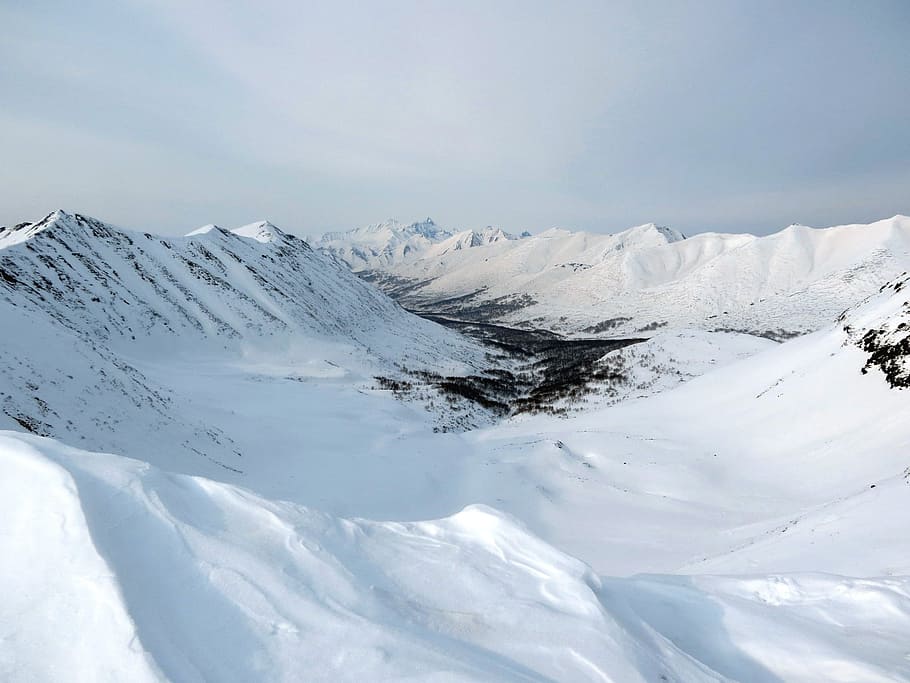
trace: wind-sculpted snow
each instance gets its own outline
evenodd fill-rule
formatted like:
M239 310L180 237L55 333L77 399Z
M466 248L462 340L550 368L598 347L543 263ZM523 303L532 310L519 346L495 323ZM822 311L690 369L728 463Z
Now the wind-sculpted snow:
M766 238L740 234L705 233L686 238L670 229L648 223L613 235L553 230L519 240L501 240L472 249L439 251L439 244L410 259L375 263L350 263L409 307L466 319L522 324L575 333L599 330L622 336L663 327L743 331L781 338L818 329L910 266L910 217L897 216L867 225L848 225L817 230L796 224ZM348 235L348 248L357 249L359 234Z
M7 681L295 681L354 681L400 679L471 681L583 680L660 681L905 681L910 673L905 647L910 620L910 579L856 580L827 575L786 575L727 578L654 576L623 579L597 577L586 565L541 541L510 517L485 506L471 506L443 520L403 523L340 518L205 479L171 474L131 459L71 449L48 439L0 431L0 511L8 531L0 536L0 587L0 677Z

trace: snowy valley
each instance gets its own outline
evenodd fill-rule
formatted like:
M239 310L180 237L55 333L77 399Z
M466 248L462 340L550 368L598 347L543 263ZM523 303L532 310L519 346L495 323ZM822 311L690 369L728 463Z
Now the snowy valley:
M495 228L453 233L428 220L410 225L391 222L305 241L265 221L229 230L210 225L178 238L134 232L58 210L39 221L0 229L0 504L4 521L0 542L0 679L13 681L492 680L515 681L910 681L910 255L910 217L818 230L797 225L770 236L705 234L688 237L650 224L609 236L555 230L517 237Z

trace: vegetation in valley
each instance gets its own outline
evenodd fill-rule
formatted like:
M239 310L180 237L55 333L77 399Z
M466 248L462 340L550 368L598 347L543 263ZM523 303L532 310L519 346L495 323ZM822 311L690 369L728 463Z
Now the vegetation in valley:
M415 397L431 403L435 397L447 403L450 408L462 408L467 414L479 407L494 419L524 413L564 414L571 403L582 399L597 387L626 380L625 367L601 361L610 352L638 342L644 339L567 339L549 331L540 329L523 330L490 323L455 320L437 315L425 315L430 319L456 329L481 341L492 349L487 357L490 365L480 373L464 376L448 376L425 371L416 372L399 367L407 379L376 377L377 386L394 392L401 397ZM445 427L471 427L471 419L466 415Z

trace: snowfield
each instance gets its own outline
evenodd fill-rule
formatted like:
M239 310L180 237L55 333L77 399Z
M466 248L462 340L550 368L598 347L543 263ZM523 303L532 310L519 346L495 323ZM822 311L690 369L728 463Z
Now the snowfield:
M600 358L603 366L626 368L625 379L589 394L567 417L519 414L471 431L438 432L438 416L454 409L447 400L403 401L373 378L410 368L474 374L490 362L491 348L407 312L338 263L265 221L231 231L211 226L178 240L134 233L58 211L43 221L0 231L0 520L0 679L14 681L226 680L719 681L910 681L910 280L905 276L851 289L873 271L835 287L836 297L802 300L804 311L864 292L811 333L783 343L745 334L670 326ZM690 241L658 232L656 248ZM482 253L497 244L455 250Z
M0 536L4 598L0 605L0 675L8 681L57 680L362 680L417 678L424 680L750 680L886 681L910 675L906 637L910 624L910 577L865 580L818 574L724 577L645 576L626 579L597 577L586 565L543 542L511 518L484 506L471 506L441 521L406 523L342 519L289 503L268 501L248 491L205 479L169 474L136 460L75 450L49 440L4 431L0 437L4 476L0 483L0 506L10 532Z

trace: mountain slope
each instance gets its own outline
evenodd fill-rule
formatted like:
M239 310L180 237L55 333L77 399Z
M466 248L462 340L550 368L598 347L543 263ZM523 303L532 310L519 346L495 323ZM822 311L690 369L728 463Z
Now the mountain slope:
M473 500L498 498L497 506L521 518L536 533L604 573L623 574L638 572L745 573L821 571L858 576L910 575L910 560L902 537L909 520L907 507L910 430L910 393L888 379L910 366L910 297L905 276L847 312L837 324L724 366L664 393L577 415L569 421L547 418L527 419L468 435L486 452L496 453L498 477L478 482ZM515 479L525 483L508 491L502 482ZM884 368L876 362L881 348L888 349ZM873 350L866 347L870 338L883 340Z
M785 336L815 330L910 266L910 218L898 216L874 223L818 229L795 225L768 237L707 233L688 238L652 224L609 235L550 230L523 240L501 241L470 250L427 251L423 257L375 267L367 276L410 308L424 309L457 317L545 327L561 331L628 335L658 327L744 330Z
M0 420L38 433L73 439L94 448L131 452L136 444L164 439L175 448L203 456L228 468L240 469L239 454L223 431L199 422L196 411L161 378L149 373L149 364L192 360L200 367L217 359L225 365L267 354L281 359L298 374L395 374L397 367L461 369L478 363L483 351L451 331L410 314L339 265L269 223L247 226L234 233L213 227L192 237L172 239L124 231L90 218L58 211L38 222L0 231L0 313L5 324L2 347L5 362L0 370Z

